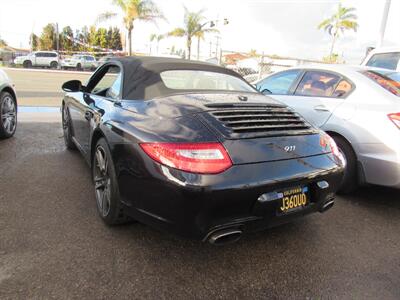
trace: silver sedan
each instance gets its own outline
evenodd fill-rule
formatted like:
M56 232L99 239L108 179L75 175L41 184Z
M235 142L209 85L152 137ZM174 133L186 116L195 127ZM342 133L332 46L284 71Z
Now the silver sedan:
M292 107L311 123L329 133L335 140L347 162L347 166L341 189L344 193L354 191L358 185L366 183L400 188L400 72L368 67L339 65L313 65L311 66L301 66L272 74L256 83L258 90Z
M17 125L17 102L16 93L13 85L7 75L3 70L0 70L0 139L8 138L14 135Z

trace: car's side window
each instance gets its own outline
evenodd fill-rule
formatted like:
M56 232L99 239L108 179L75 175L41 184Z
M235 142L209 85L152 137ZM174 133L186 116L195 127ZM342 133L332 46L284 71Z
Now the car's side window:
M329 72L321 71L307 71L301 80L297 88L296 87L295 95L302 96L327 97L334 97L334 92L341 78L339 75L333 74Z
M342 79L338 84L336 87L335 91L333 92L332 97L340 98L343 97L347 96L352 90L353 89L353 85L347 80L346 79Z
M399 63L400 57L400 52L394 52L392 53L379 53L372 56L369 60L366 65L369 66L374 67L378 67L387 69L396 70Z
M114 99L118 99L119 95L120 95L122 80L122 73L120 72L117 77L113 84L112 85L107 91L106 96L111 98Z
M98 81L94 83L94 87L91 89L91 93L102 96L109 97L115 99L119 97L122 78L120 67L111 65L107 67L103 72L104 72L100 79L94 80Z
M265 94L269 94L284 95L289 93L290 88L301 72L301 70L288 70L265 79L258 84L257 85L257 89L261 92Z

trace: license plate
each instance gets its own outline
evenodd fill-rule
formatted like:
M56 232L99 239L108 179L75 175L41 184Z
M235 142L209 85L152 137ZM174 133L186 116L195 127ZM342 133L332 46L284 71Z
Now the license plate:
M308 188L306 187L299 187L297 188L289 189L282 192L281 205L279 209L282 213L285 213L303 208L304 207L308 204Z

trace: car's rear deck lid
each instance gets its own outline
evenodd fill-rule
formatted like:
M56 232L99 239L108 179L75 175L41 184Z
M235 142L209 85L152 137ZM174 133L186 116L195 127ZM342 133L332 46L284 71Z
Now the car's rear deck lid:
M288 107L278 104L242 103L215 103L205 105L212 110L199 114L200 117L209 128L216 131L227 139L237 139L261 137L283 136L313 134L318 132L307 123L296 113Z

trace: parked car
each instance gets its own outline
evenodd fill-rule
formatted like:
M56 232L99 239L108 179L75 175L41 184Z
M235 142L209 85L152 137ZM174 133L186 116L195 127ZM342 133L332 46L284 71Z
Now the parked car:
M341 191L346 192L354 191L358 185L367 183L400 188L400 73L393 71L368 67L337 65L315 65L298 67L275 73L256 83L258 90L292 107L313 125L327 132L333 137L346 160L347 164Z
M388 48L378 48L371 51L363 61L362 65L366 66L383 68L387 69L400 71L400 47L392 47Z
M0 139L9 138L13 136L16 130L17 124L17 99L15 90L14 86L9 78L6 73L2 70L0 70Z
M92 169L97 206L100 217L108 224L117 224L131 218L156 227L217 244L237 240L244 230L260 229L288 222L312 212L323 212L332 207L335 192L341 181L343 168L342 159L332 138L307 123L293 111L280 103L259 93L239 75L233 71L211 64L170 58L128 57L111 60L97 69L84 87L78 80L68 81L62 86L66 93L62 103L64 138L68 149L78 148Z
M59 65L59 56L57 52L53 51L38 51L30 53L26 56L20 56L14 59L14 63L17 65L21 65L25 68L40 67L46 67L54 69L57 69Z
M79 70L93 70L97 68L98 67L98 63L93 55L73 55L73 56L69 58L65 58L65 59L61 61L61 66L63 69L67 69L71 68Z
M102 57L98 60L98 64L99 66L109 61L115 57L116 56L109 55L107 55Z

